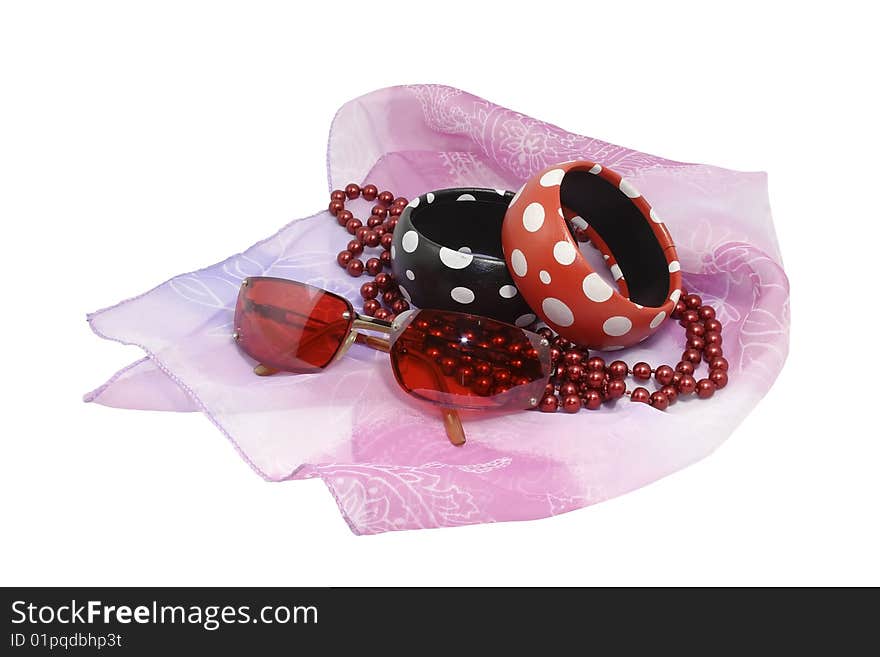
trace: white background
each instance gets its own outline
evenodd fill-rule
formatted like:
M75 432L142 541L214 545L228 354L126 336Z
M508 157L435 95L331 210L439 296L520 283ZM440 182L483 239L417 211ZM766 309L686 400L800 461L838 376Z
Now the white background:
M880 458L877 316L877 42L874 22L853 3L795 3L777 10L769 3L580 3L334 2L293 3L3 3L0 7L0 226L2 230L2 390L0 494L0 583L121 585L602 584L880 584L878 517ZM152 287L172 275L216 262L328 203L324 163L327 128L336 109L348 99L387 85L416 82L448 83L570 130L671 158L770 173L771 202L792 291L791 354L774 388L719 451L685 471L618 499L548 520L355 537L319 480L270 485L259 479L201 415L134 412L83 404L80 396L140 353L92 336L83 314Z

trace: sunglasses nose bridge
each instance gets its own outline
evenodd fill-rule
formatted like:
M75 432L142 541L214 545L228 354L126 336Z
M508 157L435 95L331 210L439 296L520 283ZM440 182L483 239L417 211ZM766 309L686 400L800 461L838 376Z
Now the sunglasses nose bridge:
M397 324L383 320L355 313L349 332L338 351L333 362L343 357L354 343L358 342L380 351L389 352L393 341L393 335L397 328ZM391 339L365 334L361 330L375 331L391 336ZM345 313L345 319L350 319L352 315Z

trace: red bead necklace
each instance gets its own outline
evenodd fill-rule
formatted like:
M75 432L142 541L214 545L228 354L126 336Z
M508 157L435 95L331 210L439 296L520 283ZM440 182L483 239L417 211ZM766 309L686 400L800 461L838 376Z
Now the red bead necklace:
M603 358L590 355L588 350L543 327L536 331L551 342L551 359L556 370L536 408L544 412L593 410L628 395L631 401L647 403L661 411L680 399L695 395L701 399L708 399L727 385L729 364L722 354L722 325L712 307L704 304L699 296L683 290L672 316L686 331L685 349L677 366L661 365L655 368L644 362L638 362L630 368L622 359L606 364ZM375 185L360 186L351 182L344 190L333 190L328 210L353 238L337 256L337 263L356 279L366 273L375 278L360 287L364 314L389 321L411 307L401 295L393 274L382 270L391 266L390 250L393 232L408 200L386 191L380 193ZM376 201L366 225L345 208L345 202L359 197L371 202ZM639 382L656 381L657 388L653 393L640 385L629 391L626 382L627 375ZM695 379L696 369L704 361L708 369L708 377ZM378 256L362 261L366 249L379 249ZM578 241L587 241L585 235L575 233Z
M369 184L362 187L353 183L346 186L345 190L334 190L331 194L331 200L328 209L338 222L354 239L349 241L346 248L337 255L337 263L356 279L365 273L374 276L374 280L363 284L359 292L364 300L363 310L364 314L389 321L399 314L409 309L409 304L401 295L393 274L382 270L391 266L390 250L393 232L400 216L409 201L404 197L396 197L389 191L379 192L377 186ZM357 199L360 195L368 202L376 201L366 225L345 208L345 201ZM378 256L368 258L365 263L361 258L367 249L379 249Z

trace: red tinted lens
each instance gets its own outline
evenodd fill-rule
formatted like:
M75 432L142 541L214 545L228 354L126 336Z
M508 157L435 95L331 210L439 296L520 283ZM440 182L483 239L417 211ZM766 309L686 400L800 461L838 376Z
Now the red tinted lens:
M311 372L322 368L330 363L349 333L354 314L347 300L309 285L283 279L260 277L247 278L240 291L235 312L234 324L238 344L244 352L261 363L275 369L294 372Z
M549 347L539 335L510 325L474 315L434 310L420 310L397 338L391 349L392 366L398 382L406 391L415 396L444 406L463 408L526 408L534 405L541 397L550 373Z

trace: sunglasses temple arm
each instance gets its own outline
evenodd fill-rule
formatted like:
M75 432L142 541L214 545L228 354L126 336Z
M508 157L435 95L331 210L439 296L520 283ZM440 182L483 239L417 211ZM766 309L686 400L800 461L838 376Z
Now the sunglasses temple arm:
M441 407L444 425L450 443L456 446L460 446L466 443L466 435L458 412L455 408L447 407ZM425 361L427 368L433 376L438 388L449 395L449 390L443 377L437 370L436 365L433 361L416 352L411 352L410 356L419 358Z
M444 425L448 438L453 445L458 446L465 444L466 438L464 430L459 414L455 408L443 407L442 412ZM383 352L390 352L391 343L388 339L357 333L356 342ZM444 380L437 372L433 362L427 362L428 368L432 373L439 388L449 392Z
M442 412L444 424L449 441L455 446L460 446L466 443L466 438L463 426L459 414L456 409L450 408L443 408Z
M373 349L387 353L390 352L391 345L388 339L364 334L362 333L358 333L354 342L364 345Z

